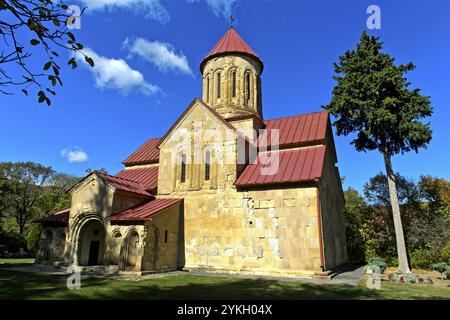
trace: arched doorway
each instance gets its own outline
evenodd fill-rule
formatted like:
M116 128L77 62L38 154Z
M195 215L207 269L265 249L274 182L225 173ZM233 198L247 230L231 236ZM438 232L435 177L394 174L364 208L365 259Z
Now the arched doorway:
M47 260L51 260L53 257L53 233L51 230L47 230L46 229L44 238L46 242L45 246L44 261Z
M62 230L57 233L57 234L55 246L55 254L54 252L55 257L59 259L63 258L65 248L66 240L66 234L64 230Z
M122 244L122 235L120 231L119 230L115 230L114 232L113 230L112 236L110 240L111 241L110 246L111 249L110 254L110 264L113 265L119 265L120 255L120 248Z
M95 219L87 222L82 226L79 233L78 246L78 261L79 265L83 266L102 265L104 256L105 248L105 230L103 225L101 221Z
M121 255L123 263L121 269L123 270L134 271L140 267L140 262L139 264L137 260L141 258L140 252L139 235L136 230L131 230L128 234L124 242Z

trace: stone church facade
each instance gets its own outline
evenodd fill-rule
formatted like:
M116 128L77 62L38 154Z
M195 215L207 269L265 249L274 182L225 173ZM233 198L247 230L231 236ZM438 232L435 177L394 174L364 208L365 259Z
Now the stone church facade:
M164 136L148 140L123 162L125 168L114 176L99 172L91 172L69 191L72 197L71 207L41 220L43 227L37 263L75 264L86 269L146 273L179 270L200 270L212 272L289 276L306 276L325 275L347 261L343 211L344 203L330 119L326 111L268 120L263 119L261 75L263 71L263 62L231 27L201 63L203 99L195 98Z

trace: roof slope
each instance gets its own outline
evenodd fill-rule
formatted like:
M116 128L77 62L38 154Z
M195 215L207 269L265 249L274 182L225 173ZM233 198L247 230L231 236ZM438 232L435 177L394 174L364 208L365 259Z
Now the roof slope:
M147 141L142 145L125 160L122 163L127 166L133 165L144 164L158 163L159 159L159 150L157 146L161 138L152 138Z
M68 208L57 212L50 216L44 217L36 221L36 222L40 222L46 225L63 226L67 226L69 222L70 208Z
M320 143L325 140L329 116L327 111L313 113L293 116L264 121L266 128L265 134L261 134L258 138L257 142L259 147L267 147L274 144L271 140L272 130L278 130L279 138L279 144L280 148L292 147L306 145L310 145L316 143Z
M116 177L134 181L138 182L147 190L152 190L157 187L158 179L158 166L141 168L131 169L126 169L119 172Z
M151 220L152 217L158 213L170 207L183 201L183 198L171 198L169 199L155 199L145 203L125 210L113 215L107 217L106 220L113 221L142 221Z
M206 57L202 61L200 66L202 70L207 61L212 58L221 55L231 53L239 53L244 54L250 56L254 58L261 63L261 67L263 67L263 64L261 60L258 56L250 47L240 36L234 29L233 27L230 27L224 35L211 50Z
M317 146L299 149L294 149L281 151L265 152L258 155L255 163L248 165L236 180L235 185L239 187L277 184L305 182L315 181L321 177L325 156L326 145L321 146ZM267 160L261 161L263 156L271 157L275 156L279 156L278 168L272 164L272 169L275 171L274 174L266 174L267 166Z
M142 184L139 183L139 182L126 179L118 177L111 176L103 173L95 172L95 174L105 181L107 183L119 190L125 191L133 193L147 196L151 196L151 194L146 191Z

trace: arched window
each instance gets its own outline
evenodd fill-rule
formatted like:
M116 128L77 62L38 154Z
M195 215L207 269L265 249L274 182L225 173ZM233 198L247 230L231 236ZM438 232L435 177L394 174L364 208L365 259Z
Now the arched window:
M251 76L250 72L247 72L245 78L245 104L248 105L250 101L251 95Z
M45 233L45 239L46 239L50 241L54 240L53 239L53 232L51 230L47 230Z
M181 169L180 180L183 184L186 180L186 156L184 153L181 158Z
M206 90L206 100L209 104L209 99L210 83L210 79L208 75L207 79Z
M211 156L210 151L207 151L205 155L205 181L209 181L210 179L210 172Z
M219 73L221 72L217 73L217 98L221 99L221 73Z
M232 96L233 98L236 97L236 83L237 78L236 71L233 71L232 74Z

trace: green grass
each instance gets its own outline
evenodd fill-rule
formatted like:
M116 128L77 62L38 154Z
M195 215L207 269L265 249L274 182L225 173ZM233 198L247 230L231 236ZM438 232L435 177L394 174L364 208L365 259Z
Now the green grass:
M33 258L0 258L0 265L22 265L33 264L35 259Z
M7 265L0 265L0 299L450 299L450 291L448 287L437 287L433 285L417 285L382 282L382 290L374 291L366 288L363 280L358 287L339 285L322 285L289 281L261 280L253 280L206 276L183 275L141 280L137 281L106 278L99 278L83 276L81 280L81 289L68 290L66 286L67 277L63 275L53 275L41 273L22 272L7 270Z

